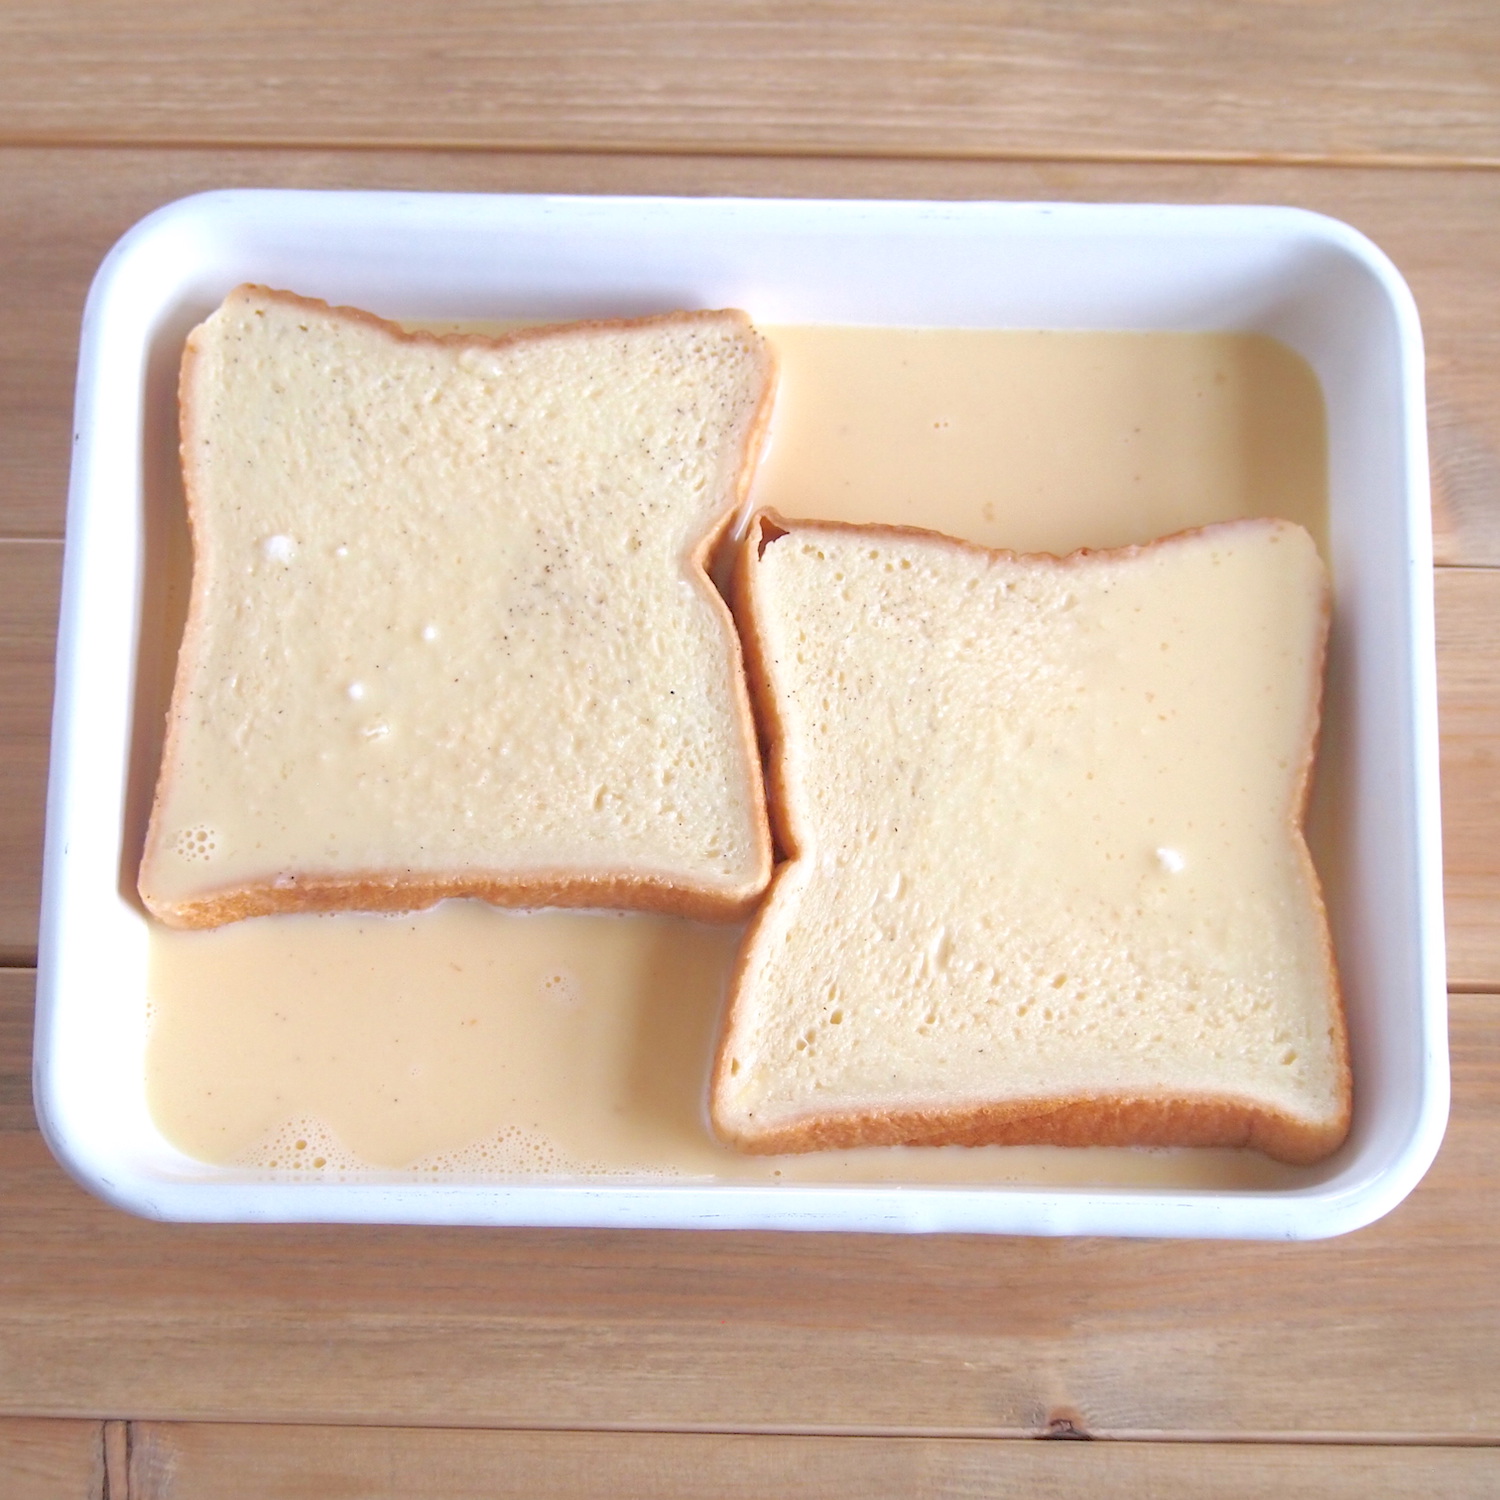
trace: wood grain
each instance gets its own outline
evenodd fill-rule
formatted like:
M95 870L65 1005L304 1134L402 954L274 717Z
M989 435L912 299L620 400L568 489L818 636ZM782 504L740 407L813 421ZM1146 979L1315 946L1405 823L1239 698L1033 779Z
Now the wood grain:
M1440 642L1440 697L1446 921L1450 986L1474 990L1500 988L1500 843L1500 575L1491 570L1446 569L1439 572L1437 599L1438 630Z
M0 1496L221 1497L778 1494L1477 1495L1499 1491L1500 1422L1500 1109L1500 759L1500 571L1500 474L1500 11L1491 0L1248 0L1243 4L843 0L465 0L400 7L376 0L201 7L187 0L21 1L0 7L0 782L0 965L33 952L54 603L79 317L90 275L116 236L155 205L204 187L264 186L1295 203L1348 219L1388 250L1412 282L1426 327L1438 558L1464 568L1439 575L1450 967L1466 994L1453 1000L1454 1117L1436 1167L1407 1203L1365 1232L1317 1245L151 1225L119 1215L79 1191L46 1154L29 1104L31 974L0 970L0 1413ZM1137 1439L1113 1444L1018 1441L1052 1429Z
M126 1420L114 1419L102 1423L103 1488L102 1500L112 1500L123 1495L128 1500L130 1492L130 1474L129 1469L131 1434L131 1424Z
M95 1421L0 1418L0 1494L7 1500L110 1500L105 1493L101 1424Z
M402 1500L425 1493L451 1500L582 1500L626 1495L644 1500L684 1500L711 1494L721 1500L755 1500L772 1494L791 1500L824 1500L1015 1495L1047 1500L1098 1490L1116 1500L1168 1500L1174 1496L1231 1495L1247 1500L1375 1500L1425 1493L1460 1499L1493 1495L1500 1482L1500 1451L1484 1448L1356 1448L1331 1446L1135 1444L720 1435L500 1432L140 1423L132 1431L130 1500L324 1500L335 1495L370 1500Z
M78 326L90 277L113 241L151 208L192 192L224 186L417 188L468 191L522 191L1285 203L1333 214L1366 231L1394 257L1412 283L1423 316L1428 347L1438 557L1447 563L1500 564L1500 301L1493 293L1500 280L1500 173L1033 163L857 161L403 153L29 150L0 150L0 283L6 291L7 317L0 321L0 536L59 536L66 492Z
M1085 19L1068 0L1031 0L999 7L972 0L912 7L897 0L735 0L710 6L678 0L464 0L406 8L359 0L317 13L298 0L263 0L258 6L201 6L189 0L95 0L84 6L34 3L0 7L0 140L460 144L495 148L1013 156L1500 160L1500 15L1484 0L1328 0L1312 7L1258 0L1217 8L1186 0L1110 4Z
M61 546L51 541L0 541L0 963L35 962L40 885Z
M396 1425L1027 1437L1063 1425L1098 1436L1500 1442L1500 1029L1493 995L1453 1000L1454 1110L1435 1168L1408 1201L1374 1226L1336 1241L1296 1244L924 1237L267 1226L167 1226L131 1219L90 1198L66 1179L16 1105L26 1086L30 975L0 972L0 1124L0 1347L0 1413Z

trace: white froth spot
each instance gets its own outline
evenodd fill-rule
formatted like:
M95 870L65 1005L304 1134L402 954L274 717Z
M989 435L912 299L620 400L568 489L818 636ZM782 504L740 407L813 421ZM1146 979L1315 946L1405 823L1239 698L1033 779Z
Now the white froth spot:
M347 688L347 695L351 700L358 701L364 698L366 694L366 689L364 684L358 681L354 681L349 684Z
M947 928L939 925L929 943L928 952L931 965L936 968L946 968L950 959L952 948L951 938Z
M422 631L422 637L424 641L430 642L435 641L438 637L439 632L437 626L433 624L427 624Z
M290 1120L268 1134L237 1158L236 1164L268 1170L320 1176L343 1176L368 1171L369 1167L322 1122L314 1118L304 1117Z
M484 378L494 379L500 377L504 372L504 366L501 360L495 355L479 348L469 348L462 351L459 356L459 364L468 373Z
M335 548L335 556L341 558L348 556L348 547L342 544Z
M295 556L297 549L297 543L291 536L283 534L275 534L264 539L262 543L263 554L268 560L284 564L289 563Z
M390 731L389 725L383 722L377 722L365 727L362 731L363 736L368 739L377 739L385 737Z
M676 1169L614 1167L573 1157L541 1132L511 1125L467 1144L423 1155L401 1168L380 1168L358 1156L320 1119L304 1116L285 1121L236 1158L234 1164L306 1180L352 1180L396 1177L410 1182L445 1178L493 1180L622 1177L668 1178L681 1175Z
M1176 874L1180 872L1186 867L1186 861L1183 855L1175 849L1162 847L1155 851L1157 861L1165 872Z

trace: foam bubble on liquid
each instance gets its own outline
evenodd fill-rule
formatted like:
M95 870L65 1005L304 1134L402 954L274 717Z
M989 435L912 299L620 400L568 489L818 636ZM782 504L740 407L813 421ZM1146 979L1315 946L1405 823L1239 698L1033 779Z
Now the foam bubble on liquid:
M289 1120L269 1133L237 1158L234 1164L270 1170L331 1177L372 1171L372 1167L347 1148L322 1121L309 1117Z
M519 1126L507 1126L487 1137L450 1149L429 1153L401 1168L381 1167L367 1161L348 1148L326 1124L310 1116L284 1122L235 1159L233 1165L292 1175L299 1179L343 1180L374 1175L430 1182L434 1179L484 1180L609 1178L652 1179L684 1176L675 1168L611 1166L574 1157L541 1132Z
M582 1001L581 987L575 976L565 969L557 968L546 971L540 979L539 986L544 998L549 1000L566 1010L575 1010Z
M217 849L217 832L207 825L199 824L180 830L171 841L170 847L183 859L193 861L206 861L212 858Z
M423 1175L498 1177L503 1176L553 1176L566 1173L573 1169L566 1155L542 1134L511 1125L490 1137L456 1148L427 1155L413 1163L410 1170Z
M408 1169L425 1177L444 1176L475 1178L611 1178L674 1177L683 1175L675 1169L645 1169L633 1166L610 1166L574 1157L540 1132L510 1125L493 1135L463 1146L425 1156Z

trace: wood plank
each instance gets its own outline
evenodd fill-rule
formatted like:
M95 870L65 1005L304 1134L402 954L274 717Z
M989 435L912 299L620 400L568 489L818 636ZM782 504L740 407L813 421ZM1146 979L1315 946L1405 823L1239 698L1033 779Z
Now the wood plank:
M1370 1500L1427 1493L1458 1499L1493 1495L1500 1480L1500 1451L1484 1448L1049 1442L667 1434L459 1431L138 1423L132 1429L130 1500L322 1500L331 1495L388 1500L428 1494L450 1500L527 1500L540 1494L558 1500L627 1495L645 1500L692 1500L709 1493L723 1500L756 1500L767 1495L813 1500L1015 1495L1044 1500L1097 1490L1119 1500L1150 1500L1231 1494L1244 1500Z
M1313 1244L393 1228L342 1226L168 1226L133 1220L89 1198L62 1175L32 1127L0 1129L0 1412L387 1425L839 1433L899 1436L1033 1436L1060 1427L1120 1438L1307 1439L1500 1443L1500 1033L1494 996L1457 996L1453 1003L1454 1112L1435 1168L1405 1204L1361 1233ZM0 1073L13 1097L24 1088L30 975L0 972Z
M0 963L35 963L58 596L62 547L51 540L0 542Z
M130 1488L129 1463L130 1456L131 1424L128 1420L115 1419L102 1422L103 1472L103 1500L122 1495L129 1500Z
M1439 560L1478 565L1500 564L1500 305L1492 291L1500 281L1500 173L1029 163L798 160L359 152L61 151L0 149L0 283L6 284L8 315L0 324L0 536L60 535L66 489L78 325L89 280L112 241L152 208L188 193L223 186L418 188L448 190L1221 202L1277 202L1303 206L1344 218L1374 237L1405 270L1421 306L1428 345L1432 444Z
M1456 988L1500 988L1500 865L1495 858L1500 839L1500 667L1500 570L1442 569L1438 575L1439 663L1442 694L1444 816L1450 977ZM34 962L60 547L53 542L0 542L0 958L22 963Z
M1289 12L1274 0L1249 0L1225 10L1181 0L1082 8L1061 0L994 6L975 0L912 7L897 0L692 4L679 0L464 0L420 13L374 0L351 0L319 24L298 0L264 0L253 12L183 0L95 0L87 6L10 5L0 11L0 137L15 139L397 144L776 153L1131 157L1500 158L1500 25L1486 0L1338 0Z
M1450 986L1474 990L1500 985L1500 809L1500 574L1493 570L1444 569L1438 575L1437 616L1440 647L1440 702L1446 921Z
M101 1423L93 1421L0 1418L0 1492L9 1500L109 1500L105 1491Z

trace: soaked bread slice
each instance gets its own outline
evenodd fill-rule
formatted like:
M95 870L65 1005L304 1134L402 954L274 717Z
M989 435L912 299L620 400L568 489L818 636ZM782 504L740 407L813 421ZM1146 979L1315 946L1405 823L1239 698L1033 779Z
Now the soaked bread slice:
M415 910L447 896L476 896L497 904L626 907L721 919L743 916L762 892L771 870L761 775L734 624L704 570L705 557L742 499L768 414L775 372L769 348L739 312L698 313L530 330L499 338L411 333L366 314L245 286L189 337L181 374L182 454L195 556L191 601L139 886L148 909L172 926L209 926L262 913L338 909Z
M1350 1082L1344 1022L1325 914L1301 828L1317 731L1328 606L1326 578L1312 541L1299 527L1275 520L1224 523L1143 546L1057 558L990 551L929 533L759 517L741 557L737 599L753 690L769 742L773 823L787 855L741 953L713 1076L711 1114L719 1136L748 1151L783 1152L880 1144L1250 1145L1286 1162L1309 1163L1335 1150L1349 1128Z

